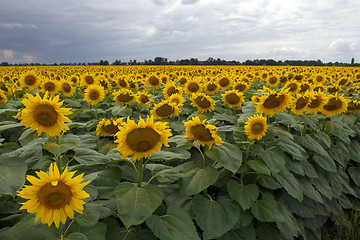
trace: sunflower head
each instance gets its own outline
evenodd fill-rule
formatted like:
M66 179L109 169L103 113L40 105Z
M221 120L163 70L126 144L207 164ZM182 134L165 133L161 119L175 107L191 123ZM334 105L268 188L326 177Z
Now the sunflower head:
M198 116L196 116L184 123L184 125L186 129L186 138L190 140L195 140L196 143L201 145L203 146L207 145L210 149L211 148L213 143L217 145L221 145L223 142L221 138L216 134L217 130L216 126L210 124L206 124L206 120L205 118L202 122Z
M266 119L264 116L257 114L259 115L256 115L249 117L247 122L245 124L244 130L249 139L252 140L257 139L255 140L260 140L266 135L267 129L268 125L267 127Z
M32 71L31 71L23 74L20 78L20 83L21 87L26 87L30 90L36 90L40 83L40 80L36 73Z
M59 81L50 79L49 79L42 81L42 83L40 85L41 90L43 93L47 92L54 95L55 94L59 91L60 87L59 85Z
M75 89L72 84L72 82L64 80L63 79L60 83L60 87L61 93L63 96L70 97L74 94L75 90Z
M298 95L294 100L292 104L292 106L291 111L296 114L299 115L300 115L306 111L308 107L308 104L310 100L309 92L308 92L303 95Z
M260 97L258 102L256 106L257 113L262 114L273 116L275 113L280 112L286 110L287 106L291 103L292 99L291 95L290 95L285 91L275 92L277 91L270 91L265 95Z
M37 131L38 135L44 132L50 137L59 135L70 128L64 123L72 121L65 115L70 115L70 108L61 108L62 102L59 102L59 96L54 97L53 99L49 98L47 92L42 99L37 92L35 97L31 94L27 94L27 98L22 100L22 103L26 106L21 112L21 124L26 127L30 127L32 130Z
M162 119L167 118L173 116L178 116L179 114L179 107L174 103L169 100L163 100L161 103L155 104L153 108L150 112L152 116L156 119Z
M5 93L1 90L0 91L0 103L6 103L7 101L7 97Z
M138 92L136 95L136 100L139 105L145 108L150 108L151 104L149 103L152 101L151 96L152 95L146 92L142 91L143 92Z
M56 164L51 164L49 170L49 174L42 171L36 172L36 173L39 178L29 175L25 177L32 185L26 185L19 191L17 195L22 198L28 200L22 204L21 210L27 210L28 213L36 213L35 222L36 222L40 219L43 224L48 224L49 227L53 222L58 229L61 221L64 225L67 219L67 218L74 219L74 211L82 214L84 207L82 206L86 203L82 200L91 196L82 189L90 182L83 182L83 174L79 175L74 178L72 178L75 172L68 172L67 168L60 174L59 170Z
M131 160L135 161L141 158L145 158L149 157L152 153L157 152L161 150L162 145L169 147L168 142L168 138L172 136L171 131L166 122L154 122L153 117L147 117L146 121L140 117L140 119L137 125L134 120L131 120L128 116L127 122L122 124L119 128L119 132L115 134L116 138L115 143L118 143L117 148L123 158L131 156Z
M232 84L232 79L230 77L226 76L222 76L218 78L217 82L219 87L224 91L229 88Z
M194 94L191 99L192 103L193 106L198 108L198 109L201 113L209 111L210 112L215 110L215 100L206 94L202 93L196 93L198 94Z
M212 80L209 81L204 84L204 89L206 93L210 95L215 93L219 90L219 86L218 86L216 81Z
M122 89L118 91L113 93L114 97L113 99L115 102L115 103L119 105L124 104L130 104L130 103L135 101L136 100L136 96L131 90L127 89Z
M159 88L160 87L162 83L160 79L157 75L153 74L152 74L148 76L146 80L146 84L153 89Z
M242 93L235 90L229 90L222 94L223 100L224 102L227 106L232 108L242 106L240 105L244 102L244 98Z
M119 126L121 126L124 118L118 118L120 119L112 120L102 119L98 124L96 130L96 135L104 136L114 136L119 130Z
M329 95L325 104L322 109L322 113L327 116L331 116L343 113L344 112L347 110L348 102L349 100L346 99L342 96L333 95Z
M313 92L309 92L309 97L310 99L307 108L306 112L311 114L311 113L315 114L321 111L327 100L327 96L322 92L320 91L316 92L312 91Z
M91 84L93 85L89 85L85 90L84 95L84 99L85 101L90 103L93 105L95 105L102 101L105 97L105 93L104 89L101 85Z
M185 93L189 94L189 95L197 93L201 91L202 89L201 79L199 78L194 78L192 79L187 81L184 88L185 89Z

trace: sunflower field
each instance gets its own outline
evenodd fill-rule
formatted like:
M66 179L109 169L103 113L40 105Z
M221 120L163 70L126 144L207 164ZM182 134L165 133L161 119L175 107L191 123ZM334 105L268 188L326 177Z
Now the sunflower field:
M360 230L349 223L359 218L360 176L360 69L353 67L239 66L35 66L17 67L0 67L0 239L12 240L65 239L73 240L134 239L188 240L193 239L335 239L360 239Z

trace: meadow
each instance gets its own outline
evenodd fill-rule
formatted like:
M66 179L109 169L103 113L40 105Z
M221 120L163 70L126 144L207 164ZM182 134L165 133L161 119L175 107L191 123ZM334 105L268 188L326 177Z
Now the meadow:
M360 232L358 228L360 187L360 67L244 66L30 66L18 67L0 67L0 239L68 239L72 240L131 239L222 239L360 239Z

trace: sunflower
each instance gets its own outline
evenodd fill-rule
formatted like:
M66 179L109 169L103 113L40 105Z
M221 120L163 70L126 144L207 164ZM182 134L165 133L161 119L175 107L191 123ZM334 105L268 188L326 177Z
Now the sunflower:
M86 87L92 85L98 84L97 78L96 77L89 74L85 74L81 76L81 80L80 83L81 85Z
M55 96L52 100L50 96L49 100L47 92L42 99L37 92L35 97L31 94L27 94L27 98L23 99L22 102L25 107L21 112L21 124L26 127L30 127L32 130L37 131L39 137L41 133L45 132L48 137L57 136L69 129L65 122L71 122L71 120L65 116L70 114L70 108L61 108L62 102L58 102L59 100L59 96Z
M53 222L58 229L61 221L64 225L67 219L67 218L74 219L74 210L82 215L84 209L83 205L86 203L82 200L91 196L82 189L90 182L88 181L82 183L83 179L83 173L73 178L72 178L75 172L68 172L67 166L61 175L57 166L58 165L52 163L49 168L49 172L48 174L42 171L37 171L36 174L39 178L37 178L31 175L27 175L26 178L32 185L26 185L16 194L20 197L28 200L22 204L20 210L26 209L28 213L36 213L35 222L41 219L41 223L51 225Z
M140 117L140 119L137 125L134 120L131 120L128 116L127 122L122 124L119 128L119 132L115 134L116 138L115 143L118 143L117 149L124 158L132 155L131 160L135 161L141 158L145 158L149 157L152 153L161 151L162 144L163 145L169 148L168 139L171 135L172 137L171 131L166 122L154 122L153 117L148 116L146 121Z
M208 111L210 112L215 110L215 100L213 99L209 96L203 93L197 93L193 95L191 99L192 103L193 106L198 108L198 110L202 113Z
M4 91L2 92L7 95L11 94L10 88L8 84L5 82L1 80L0 81L0 91Z
M313 92L309 92L310 101L309 101L306 112L311 114L312 113L316 114L318 112L322 111L322 109L324 105L327 101L327 96L321 91L317 91L319 92L311 91Z
M169 99L170 102L175 103L175 105L179 107L179 108L183 106L185 100L184 99L182 95L178 94L172 94Z
M277 86L280 82L279 78L275 75L271 75L273 76L268 76L270 77L266 78L266 83L268 86L273 88Z
M202 145L200 146L204 146L206 145L211 149L213 142L217 145L221 145L223 142L221 138L216 134L217 130L216 126L210 124L206 124L206 120L205 118L202 122L198 116L196 116L184 123L184 125L186 128L186 138L190 140L195 140L196 143Z
M0 92L0 103L6 103L7 101L7 97L3 91L1 89Z
M136 95L130 90L126 89L122 89L113 93L114 97L113 99L118 105L125 104L130 104L130 103L135 101L136 99Z
M345 112L347 110L348 102L349 100L344 98L343 96L337 96L337 94L335 95L330 95L327 97L327 101L323 107L321 112L325 115L327 116L331 116Z
M259 101L256 106L256 109L257 113L262 114L273 116L275 113L285 111L287 107L291 102L292 98L293 97L286 92L287 91L281 90L280 92L274 91L269 91L266 95L259 97Z
M162 83L158 76L157 76L153 74L149 75L146 79L146 85L152 88L152 89L156 89L160 87Z
M150 112L152 116L156 119L162 119L167 118L173 116L178 116L179 114L179 108L175 103L171 102L168 100L163 101L161 103L155 104L153 108Z
M286 89L289 93L293 95L298 93L300 90L300 83L294 80L295 81L290 81L285 84L283 88L284 89Z
M245 123L244 130L249 139L252 140L257 139L255 140L260 140L266 135L267 129L268 126L266 122L266 118L263 116L258 114L248 118L248 121Z
M291 111L296 114L299 115L303 114L307 109L308 108L308 104L310 101L310 96L309 92L306 92L306 93L302 95L298 95L294 100L291 105Z
M185 86L186 82L187 84L188 78L185 76L183 76L178 79L178 83L182 86Z
M104 99L105 95L105 93L103 87L99 85L90 85L85 89L84 96L84 100L87 102L92 103L90 104L95 105L97 104Z
M242 93L235 90L229 90L222 94L222 95L224 103L229 107L233 108L235 107L242 106L240 105L244 102L244 98Z
M360 112L360 101L358 100L352 100L350 101L349 102L347 108L347 112L351 113L356 112Z
M233 89L238 91L239 92L245 92L250 88L250 84L242 81L238 82L237 82L233 84Z
M123 77L121 77L117 79L116 82L117 86L120 88L127 88L129 84L128 80Z
M177 87L175 82L168 82L163 89L163 94L166 99L167 99L173 94L177 94L182 95L183 93L183 92L182 88L178 87Z
M325 76L322 74L316 74L312 80L314 84L323 84L326 80Z
M218 86L216 81L214 80L210 80L204 84L204 89L206 93L207 94L211 95L215 93L219 90L219 86Z
M79 83L79 76L75 75L70 75L72 76L68 77L68 81L72 83L74 85L78 85Z
M225 91L226 90L232 85L232 79L230 77L224 76L222 76L218 78L217 83L221 90Z
M57 93L59 90L60 89L59 82L56 80L47 79L47 80L42 81L40 85L41 90L43 93L48 92L48 93L53 95Z
M192 79L187 81L184 88L185 89L185 93L189 94L189 95L197 93L201 91L202 87L200 78L194 78Z
M145 108L149 108L151 105L151 100L152 102L151 96L152 95L146 92L138 92L136 95L136 100L139 105Z
M40 79L39 78L35 72L31 71L28 72L23 74L20 78L20 86L22 87L26 87L30 90L36 90L40 83Z
M104 136L114 136L119 130L119 126L121 126L124 118L119 118L115 120L111 120L103 119L97 124L96 133L96 135Z
M75 88L72 86L72 82L64 80L63 79L60 83L60 87L62 95L67 97L71 97L74 93L75 92Z

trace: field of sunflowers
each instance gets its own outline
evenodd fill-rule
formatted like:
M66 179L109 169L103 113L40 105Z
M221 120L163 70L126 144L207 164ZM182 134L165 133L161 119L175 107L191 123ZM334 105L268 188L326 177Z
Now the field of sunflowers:
M164 240L199 239L330 239L335 235L341 239L360 239L360 231L351 225L358 225L360 188L360 69L353 67L239 66L36 66L16 67L0 67L0 239L12 240L19 239L35 240L42 239L98 240L105 239L160 239Z

